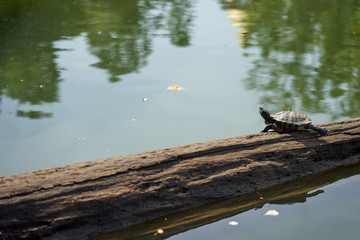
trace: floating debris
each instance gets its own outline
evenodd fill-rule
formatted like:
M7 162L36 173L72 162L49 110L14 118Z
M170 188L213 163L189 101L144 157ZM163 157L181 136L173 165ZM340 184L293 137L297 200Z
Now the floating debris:
M162 229L158 229L156 233L153 235L155 236L159 234L163 234L164 232L164 230Z
M255 193L259 196L260 201L261 200L265 199L264 198L262 194L258 192Z
M79 137L78 140L86 140L86 138L84 137Z
M238 222L234 221L230 221L229 224L230 225L234 226L238 225Z
M130 120L133 122L135 122L137 120L134 118Z
M142 101L145 102L149 101L149 99L147 98L142 98Z
M166 89L171 90L177 91L180 90L184 90L184 88L177 85L172 85Z
M268 210L265 214L265 216L278 216L279 214L280 213L275 210Z

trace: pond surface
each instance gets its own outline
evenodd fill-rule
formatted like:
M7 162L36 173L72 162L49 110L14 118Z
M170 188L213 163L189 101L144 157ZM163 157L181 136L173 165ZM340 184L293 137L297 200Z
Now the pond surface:
M315 123L360 116L360 82L359 78L360 58L360 10L358 1L229 1L196 1L192 0L176 1L154 0L110 1L2 0L0 8L0 175L14 174L37 169L203 141L259 132L265 127L257 109L261 105L273 112L289 108L309 114ZM179 86L178 90L168 90L171 85Z

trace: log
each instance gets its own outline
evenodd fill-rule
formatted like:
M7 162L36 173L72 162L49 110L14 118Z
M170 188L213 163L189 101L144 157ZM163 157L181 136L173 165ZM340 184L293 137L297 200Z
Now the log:
M302 177L358 162L360 157L360 118L333 122L318 125L328 129L330 136L320 137L317 133L306 131L281 134L273 132L261 133L199 143L124 156L103 159L79 163L66 166L34 171L22 174L0 177L0 237L7 239L84 239L118 229L122 229L166 215L216 201L255 192Z

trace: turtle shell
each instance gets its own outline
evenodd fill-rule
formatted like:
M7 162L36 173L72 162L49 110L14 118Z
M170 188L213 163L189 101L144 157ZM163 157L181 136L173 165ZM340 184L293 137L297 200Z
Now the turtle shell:
M305 114L299 112L295 112L291 110L286 110L288 111L282 111L275 114L271 116L276 124L280 127L281 127L283 131L287 131L296 130L304 126L308 125L312 123L311 119Z

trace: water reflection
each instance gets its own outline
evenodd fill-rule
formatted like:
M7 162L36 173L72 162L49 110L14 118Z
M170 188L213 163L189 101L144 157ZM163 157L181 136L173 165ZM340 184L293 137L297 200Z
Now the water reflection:
M51 103L59 101L59 94L60 70L56 63L57 51L63 51L54 47L54 42L63 39L68 39L76 36L83 35L87 38L90 52L99 59L93 66L109 72L109 82L116 82L120 80L122 75L138 71L147 64L146 59L152 51L152 39L156 36L161 34L169 38L171 43L177 46L190 46L191 24L193 20L193 14L192 9L194 2L190 0L182 1L150 0L118 1L114 0L104 1L75 1L71 0L57 1L33 0L29 1L13 0L3 0L0 6L0 80L0 102L3 95L16 100L21 104L40 105L44 103ZM53 113L44 113L40 111L17 109L17 116L22 117L36 118L51 117Z
M41 111L29 111L17 110L16 116L17 115L19 117L26 117L32 119L34 119L47 118L52 116L52 113L45 113Z
M232 19L234 25L241 29L238 36L241 40L240 45L246 50L256 47L260 52L261 57L253 61L253 68L249 73L249 77L245 80L247 88L261 93L260 103L267 103L272 111L279 110L285 105L311 113L327 112L334 119L341 117L357 117L360 113L360 79L359 75L360 65L360 1L348 1L336 0L315 2L310 0L301 1L293 0L270 1L258 0L221 0L223 8L229 12L228 17Z

